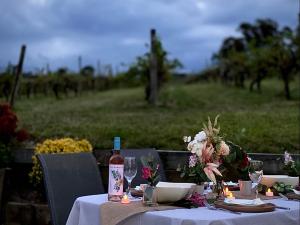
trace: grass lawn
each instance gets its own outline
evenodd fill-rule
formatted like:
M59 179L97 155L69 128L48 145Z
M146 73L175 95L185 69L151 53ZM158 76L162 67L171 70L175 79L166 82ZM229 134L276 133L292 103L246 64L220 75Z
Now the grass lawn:
M37 97L29 100L24 98L16 102L16 110L20 119L37 141L48 138L69 136L88 139L96 148L111 149L113 136L121 136L122 148L139 148L154 147L158 149L173 149L180 150L185 149L181 136L188 135L193 135L201 129L208 116L213 117L220 113L221 131L226 140L230 140L240 145L249 152L272 152L283 153L285 149L295 153L300 150L299 113L299 81L291 83L293 100L287 102L282 95L282 83L276 80L269 80L262 83L262 93L251 93L247 90L243 90L225 86L215 83L199 83L190 85L176 84L167 86L161 93L160 104L156 107L149 107L144 100L144 88L111 90L105 92L85 93L79 97L70 97L58 100L53 97Z

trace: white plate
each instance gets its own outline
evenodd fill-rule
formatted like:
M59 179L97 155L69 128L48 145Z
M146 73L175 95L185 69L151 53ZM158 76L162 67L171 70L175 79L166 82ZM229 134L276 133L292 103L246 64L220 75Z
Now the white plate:
M263 175L262 179L261 184L268 186L266 187L269 187L273 186L276 182L282 182L287 185L292 185L294 187L298 185L299 181L299 177L292 177L285 175Z
M231 181L227 182L224 182L224 185L229 186L238 186L238 183L235 183Z

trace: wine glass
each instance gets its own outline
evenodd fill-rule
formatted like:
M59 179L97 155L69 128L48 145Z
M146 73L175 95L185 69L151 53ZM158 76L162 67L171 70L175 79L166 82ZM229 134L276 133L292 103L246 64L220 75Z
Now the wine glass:
M261 180L263 175L263 162L258 160L252 160L250 161L249 170L249 176L251 180L253 183L253 188L255 188L256 194L256 199L258 196L258 187L257 187Z
M134 157L125 157L124 160L124 175L128 183L127 194L129 198L133 198L130 191L131 189L131 183L134 178L135 177L137 173L137 169L136 158Z

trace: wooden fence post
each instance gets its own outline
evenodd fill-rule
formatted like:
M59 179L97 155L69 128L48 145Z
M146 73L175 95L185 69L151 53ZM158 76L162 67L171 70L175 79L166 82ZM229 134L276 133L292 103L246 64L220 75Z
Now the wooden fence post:
M79 71L78 74L80 74L82 69L82 58L80 55L78 58L78 67Z
M155 29L151 29L150 34L151 39L151 43L150 62L150 90L149 103L153 105L156 105L157 101L157 88L158 90L157 83L157 59L155 46L156 44L156 33Z
M26 46L27 45L22 45L21 48L19 59L19 61L16 69L14 85L12 91L11 95L10 102L11 107L13 107L15 102L15 100L18 90L19 83L20 77L22 74L23 64L25 56Z

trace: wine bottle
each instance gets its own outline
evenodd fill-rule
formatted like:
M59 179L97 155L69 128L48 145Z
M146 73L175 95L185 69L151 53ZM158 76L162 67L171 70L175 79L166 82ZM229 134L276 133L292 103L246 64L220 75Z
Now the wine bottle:
M123 177L124 171L124 159L120 154L120 148L121 144L120 141L120 137L115 137L114 139L114 143L113 154L110 158L109 163L109 174L108 195L108 200L111 201L121 201L123 194L123 185L124 175Z

